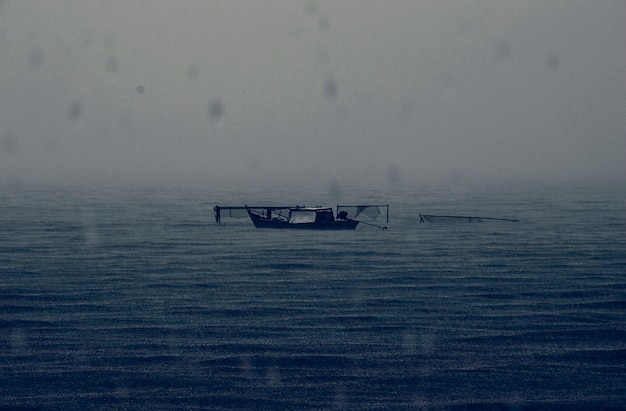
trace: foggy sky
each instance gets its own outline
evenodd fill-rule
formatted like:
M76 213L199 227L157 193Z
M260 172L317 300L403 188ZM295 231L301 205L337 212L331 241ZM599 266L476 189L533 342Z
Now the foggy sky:
M384 185L423 182L532 180L623 179L626 173L626 2L622 0L515 0L271 1L69 0L0 0L0 182L24 181L73 182L254 183L272 181L303 183L371 182Z

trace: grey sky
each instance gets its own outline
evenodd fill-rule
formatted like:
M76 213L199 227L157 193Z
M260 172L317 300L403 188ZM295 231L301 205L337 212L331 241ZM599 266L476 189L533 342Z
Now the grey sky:
M381 184L460 180L471 181L514 179L623 179L626 168L626 2L622 0L571 0L317 1L21 0L3 0L0 9L0 181L68 181L229 182L254 183L270 179L309 182L314 174L323 182L370 180Z

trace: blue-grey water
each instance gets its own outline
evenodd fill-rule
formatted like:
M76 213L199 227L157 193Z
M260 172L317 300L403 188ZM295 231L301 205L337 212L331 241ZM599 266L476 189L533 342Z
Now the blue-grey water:
M337 192L298 190L137 189L105 187L49 187L12 184L0 186L0 409L82 410L87 409L341 410L482 409L626 409L626 187L622 185L541 185L485 187L449 187ZM212 206L263 202L332 205L340 203L390 203L388 231L362 225L352 232L263 231L254 229L249 220L224 220L220 226L214 223ZM420 224L418 214L456 214L520 219L519 223L447 224Z

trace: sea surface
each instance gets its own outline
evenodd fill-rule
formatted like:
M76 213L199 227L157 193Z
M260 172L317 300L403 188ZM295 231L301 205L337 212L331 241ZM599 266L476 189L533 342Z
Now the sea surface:
M287 410L626 409L626 186L622 184L544 184L348 190L167 188L66 187L0 184L0 409L83 410L139 409L160 410ZM226 219L215 225L212 207L246 203L325 205L371 203L390 204L390 221L375 221L389 230L360 224L356 231L314 232L256 230L248 219ZM420 223L418 213L465 215L519 219L518 223L489 221L481 224Z

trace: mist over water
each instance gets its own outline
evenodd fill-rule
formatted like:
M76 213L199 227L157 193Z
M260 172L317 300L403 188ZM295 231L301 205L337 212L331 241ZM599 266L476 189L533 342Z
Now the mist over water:
M618 180L623 178L625 151L623 15L626 7L622 1L605 1L595 5L584 1L527 2L477 1L406 2L314 1L186 1L180 4L164 1L77 0L36 2L6 0L0 6L0 88L0 180L61 183L216 184L222 182L254 185L261 181L331 184L367 181L382 187L401 184L533 180Z

